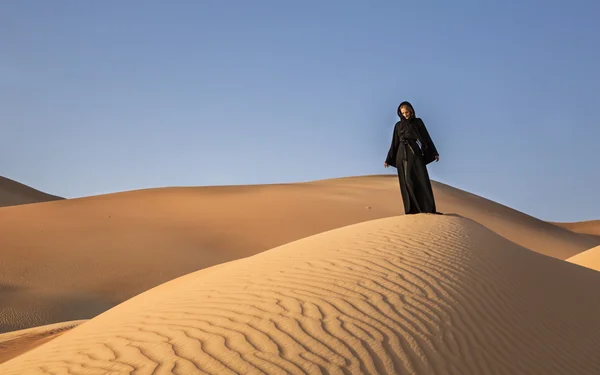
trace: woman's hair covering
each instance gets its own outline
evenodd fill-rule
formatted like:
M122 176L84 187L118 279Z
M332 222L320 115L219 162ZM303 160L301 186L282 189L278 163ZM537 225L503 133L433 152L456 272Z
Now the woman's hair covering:
M412 105L407 101L403 101L398 107L397 112L398 116L402 119L403 119L403 117L401 113L401 108L405 106L409 107L413 115L413 118L416 117L416 114L414 109Z

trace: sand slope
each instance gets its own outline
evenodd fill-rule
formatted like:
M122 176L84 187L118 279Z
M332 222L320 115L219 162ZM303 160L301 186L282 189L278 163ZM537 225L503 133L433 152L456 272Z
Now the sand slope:
M142 294L43 345L0 366L2 375L49 374L348 374L600 374L600 299L596 298L600 280L600 273L526 250L467 219L449 216L420 215L382 219L350 226L294 242L260 254L181 277Z
M40 191L28 186L7 178L0 176L0 207L42 202L48 201L61 200L64 198L48 194Z
M576 264L598 271L600 271L600 245L591 249L576 255L572 257L567 259L567 261Z
M0 208L0 333L20 329L65 321L88 319L145 290L182 275L220 263L252 255L285 243L338 227L369 220L397 215L403 211L396 176L370 176L329 180L298 184L152 189L11 207ZM509 239L538 252L564 259L600 244L600 242L541 221L490 201L436 182L434 187L440 210L447 212L455 212L475 220Z

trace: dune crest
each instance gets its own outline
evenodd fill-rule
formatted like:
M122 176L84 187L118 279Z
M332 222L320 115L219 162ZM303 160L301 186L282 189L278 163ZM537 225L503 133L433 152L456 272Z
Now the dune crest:
M578 265L598 271L600 271L600 245L567 259L567 261Z
M175 279L143 293L31 351L0 365L2 375L63 373L76 374L347 374L600 374L600 301L597 297L600 274L523 248L470 220L452 216L418 215L387 218L352 225L293 242L256 255L216 266Z
M0 176L0 207L11 206L59 200L63 200L64 198L45 193L16 181Z

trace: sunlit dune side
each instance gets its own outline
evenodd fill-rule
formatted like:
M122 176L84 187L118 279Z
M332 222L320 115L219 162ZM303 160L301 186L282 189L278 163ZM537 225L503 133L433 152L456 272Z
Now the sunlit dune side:
M0 363L5 362L53 339L84 322L83 320L81 321L63 322L49 325L0 334Z
M348 226L299 240L264 252L180 277L139 295L39 347L0 365L1 375L48 374L473 374L600 374L600 300L597 295L600 273L524 249L471 220L453 216L418 215L386 218Z
M576 255L572 257L567 259L567 261L575 264L595 270L600 272L600 245L591 249Z
M253 255L280 245L325 231L370 220L400 215L403 211L397 177L392 175L341 178L302 183L264 185L160 188L132 191L51 202L0 208L0 333L59 322L91 318L144 291L180 276L218 264ZM433 182L439 210L446 213L456 213L474 220L510 240L531 250L562 259L567 258L598 245L600 241L550 224L488 200L450 186Z
M40 191L28 186L7 178L0 176L0 207L10 206L42 202L60 200L64 199L64 198L48 194Z

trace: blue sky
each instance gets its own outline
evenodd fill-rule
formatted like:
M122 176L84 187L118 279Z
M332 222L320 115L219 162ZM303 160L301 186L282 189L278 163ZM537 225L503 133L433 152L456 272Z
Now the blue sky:
M600 1L431 1L419 2L385 1L101 1L2 1L0 8L0 174L50 193L71 198L147 187L275 183L396 172L383 167L399 102L409 99L425 122L442 157L428 168L433 179L486 197L543 219L561 221L600 219L598 156L596 144L600 138L598 92L600 88Z

